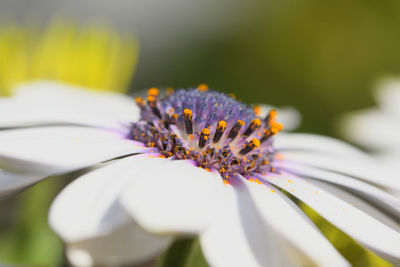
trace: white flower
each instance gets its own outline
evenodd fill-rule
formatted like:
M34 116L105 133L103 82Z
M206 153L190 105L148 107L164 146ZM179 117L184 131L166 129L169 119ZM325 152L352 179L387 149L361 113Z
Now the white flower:
M400 186L388 178L388 174L376 168L373 161L357 149L331 138L307 134L276 133L282 126L275 121L275 112L271 111L265 119L256 117L252 109L219 93L197 89L186 91L180 90L165 98L160 98L156 89L150 89L147 101L137 99L141 114L131 98L114 94L89 92L54 84L40 83L21 88L13 98L0 100L0 144L0 189L3 194L23 188L52 175L66 173L91 167L86 173L67 186L56 198L50 210L50 224L69 246L68 256L75 265L136 263L148 260L161 251L177 236L198 236L205 257L211 266L290 266L315 264L319 266L349 266L347 262L285 193L293 196L307 204L327 220L376 253L394 263L400 263L400 236L399 232L400 200L385 191L389 189L400 190Z
M387 78L378 83L375 96L379 106L353 112L345 116L342 122L342 129L343 135L351 141L369 150L380 162L384 164L385 168L389 168L396 172L400 171L400 141L399 137L400 127L400 79L392 78ZM400 176L396 175L392 175L392 179L395 179L400 185Z

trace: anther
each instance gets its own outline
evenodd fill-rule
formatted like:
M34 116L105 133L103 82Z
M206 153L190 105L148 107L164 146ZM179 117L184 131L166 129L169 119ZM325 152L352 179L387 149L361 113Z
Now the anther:
M192 114L192 110L188 109L184 109L184 117L185 127L187 134L191 134L193 133L193 129Z
M145 102L143 98L139 97L138 96L135 100L138 107L143 108L145 106Z
M252 120L249 126L246 130L243 135L247 137L251 135L254 131L260 127L261 123L260 119L256 119L258 118Z
M273 121L270 125L271 131L274 135L280 131L283 130L283 125L280 123L274 121L274 123Z
M215 152L215 148L213 147L209 147L208 149L207 147L206 153L208 156L212 158L213 157L214 157Z
M264 120L265 122L269 124L270 123L276 119L277 115L277 111L273 109L271 110L270 110L268 114Z
M164 128L168 129L168 128L171 123L171 118L169 114L167 112L165 115L164 113L164 117L163 122Z
M209 89L208 85L204 84L199 84L197 87L197 89L201 91L205 91L209 90Z
M219 121L217 126L216 131L213 138L213 142L216 143L219 141L226 129L227 123L224 121Z
M156 116L161 119L161 117L162 117L160 112L157 106L157 104L156 100L154 96L149 95L147 98L147 101L151 109Z
M229 138L232 140L236 138L240 130L244 124L245 123L241 120L238 120L236 124L233 126L228 135L228 139Z
M157 97L159 95L159 91L158 89L153 87L153 88L148 89L147 93L149 97L150 96Z
M201 133L199 140L199 144L198 142L200 148L203 148L205 145L208 139L209 139L210 131L208 128L204 128Z
M262 112L262 109L260 105L255 105L253 108L254 112L256 116L260 116Z
M273 121L272 123L271 121L270 127L268 129L264 130L264 134L260 141L262 143L267 140L272 136L276 134L280 131L283 130L283 125L277 122Z
M242 155L244 155L257 148L260 144L260 140L256 139L252 139L249 143L247 143L243 149L238 152Z

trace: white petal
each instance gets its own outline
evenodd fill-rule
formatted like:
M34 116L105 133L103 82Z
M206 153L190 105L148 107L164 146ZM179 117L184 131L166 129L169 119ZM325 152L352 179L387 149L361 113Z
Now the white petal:
M390 213L391 215L400 220L400 199L376 187L353 178L338 173L334 173L327 171L306 166L299 164L284 162L282 162L277 169L307 178L317 179L323 181L338 185L358 195L369 202L372 202L376 206Z
M400 232L400 221L399 217L400 213L397 211L392 217L385 209L385 207L380 208L372 205L373 204L378 204L378 200L372 198L370 199L365 198L361 199L358 195L353 193L346 190L342 187L318 180L311 179L310 182L317 187L321 188L326 191L344 201L351 204L357 208L395 230ZM398 211L399 206L396 207Z
M40 175L34 176L15 173L11 173L0 169L0 197L3 196L16 192L36 183L44 179L46 177Z
M400 109L399 105L400 101L400 78L389 78L380 82L377 86L376 94L376 98L381 108L390 116L394 118L400 118Z
M280 133L275 137L274 142L274 147L280 152L285 152L302 151L317 152L326 154L330 154L339 155L342 157L350 157L367 158L366 154L354 147L346 143L336 139L330 137L318 135L309 134L301 133Z
M249 188L253 185L234 184L234 187L227 184L224 202L224 209L220 212L217 222L200 235L200 240L203 252L210 265L218 267L229 266L307 266L319 263L323 266L347 266L346 262L341 256L317 230L309 224L304 219L279 193L271 191L270 187L262 187L255 183L256 188ZM304 255L304 251L322 254L312 255L314 262ZM317 243L314 244L307 243L307 239ZM293 221L284 221L288 219L293 219ZM300 245L305 248L294 247ZM295 237L290 237L293 233ZM302 240L298 239L301 235Z
M377 109L369 109L351 113L342 120L341 130L342 128L342 134L351 141L359 145L369 148L378 150L391 149L395 148L400 149L400 141L397 134L400 130L400 120L389 116L385 113Z
M314 265L321 266L350 266L347 262L310 221L305 219L299 208L292 203L281 193L266 185L244 180L246 186L266 227L270 228L282 237L291 247L295 248L297 253L301 254L301 258L308 258Z
M235 189L230 185L225 185L224 206L218 215L215 223L200 234L200 241L203 253L210 266L219 267L223 267L227 266L238 267L244 266L248 267L265 266L285 266L279 261L287 258L279 256L286 251L281 250L281 245L274 234L262 227L260 221L251 204L242 199L245 195L237 193ZM293 266L291 264L286 266Z
M139 178L137 174L143 169L151 168L156 164L165 159L151 158L147 157L154 157L149 154L144 154L114 161L105 166L92 171L80 177L70 184L57 196L50 209L49 220L50 225L66 242L74 242L99 236L105 235L124 224L128 224L132 219L119 204L118 199L119 195L124 188L131 180Z
M272 175L264 176L265 180L283 189L308 205L327 220L361 243L379 254L396 262L400 260L400 234L377 220L351 205L328 193L322 189L311 184L298 177L288 174Z
M371 158L362 157L346 156L343 153L343 156L331 155L319 153L297 152L281 152L275 156L274 164L279 165L286 162L291 163L300 164L316 168L351 176L369 183L384 187L386 189L390 189L400 191L400 184L397 179L393 179L393 174L390 170L386 170L379 165L377 165L377 162Z
M129 221L131 223L123 225L106 235L78 242L67 244L66 254L68 259L73 265L78 267L97 266L130 266L148 261L160 254L171 242L171 237L166 237L158 236L147 233L133 221Z
M68 172L82 168L117 157L149 150L141 143L124 139L120 134L112 131L93 128L79 127L63 127L44 127L25 129L5 130L0 132L0 167L12 172L48 175Z
M213 219L217 210L220 208L222 193L224 189L222 179L219 174L214 174L200 168L195 167L191 161L185 160L169 161L163 164L157 164L139 173L140 179L133 180L123 193L121 200L124 206L142 227L151 232L160 233L184 233L195 234L207 227Z
M139 118L139 110L136 106L134 99L121 94L90 91L84 88L74 87L69 85L53 82L36 82L23 85L17 89L13 97L0 99L0 114L7 114L7 116L0 116L0 128L25 126L54 123L68 123L120 129L125 127Z

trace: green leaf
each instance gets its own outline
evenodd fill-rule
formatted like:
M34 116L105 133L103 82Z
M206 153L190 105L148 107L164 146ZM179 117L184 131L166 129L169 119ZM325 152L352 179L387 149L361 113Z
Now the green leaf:
M183 238L175 241L160 257L157 262L157 267L207 267L208 265L202 253L200 244L198 238Z
M9 220L0 231L0 262L7 262L21 265L26 264L30 266L61 266L63 258L63 254L62 242L48 226L47 221L48 210L52 201L62 186L62 182L57 176L46 180L9 199L9 200L1 203L0 210L6 209L8 204Z

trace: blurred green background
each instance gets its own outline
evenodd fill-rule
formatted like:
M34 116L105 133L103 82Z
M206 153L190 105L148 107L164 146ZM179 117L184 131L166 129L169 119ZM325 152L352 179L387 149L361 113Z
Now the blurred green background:
M35 4L26 5L26 0L0 2L1 23L18 23L23 25L32 20L43 26L50 21L50 17L62 17L78 23L99 22L129 34L135 34L140 44L139 60L134 77L129 87L130 93L150 87L187 87L205 83L218 90L235 94L238 98L248 103L266 103L278 106L293 106L301 112L303 119L300 131L324 134L337 137L335 126L337 119L344 113L374 104L371 92L375 81L384 75L400 73L400 2L393 0L349 0L327 1L310 0L252 1L222 1L217 4L211 1L193 3L176 0L163 2L159 1L128 3L124 1L115 1L112 5L102 0L94 6L94 1L72 1L67 4L60 1L39 1ZM48 266L59 266L63 264L62 243L47 227L47 210L52 199L66 182L59 179L50 179L16 196L0 202L0 262L22 262ZM313 218L327 233L357 266L387 266L366 252L314 214Z

